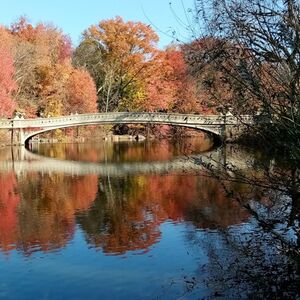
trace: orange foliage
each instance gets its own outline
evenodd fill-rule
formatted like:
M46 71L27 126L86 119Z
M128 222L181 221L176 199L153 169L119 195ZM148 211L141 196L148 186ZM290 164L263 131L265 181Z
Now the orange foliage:
M94 82L88 72L84 70L75 70L71 74L67 84L67 92L68 112L75 113L93 113L97 112L97 98L96 87Z
M120 16L116 18L102 21L97 24L92 26L85 31L82 46L83 47L90 47L90 40L95 43L98 50L96 53L99 61L93 62L89 69L97 83L97 88L99 92L99 106L100 110L113 110L117 108L120 110L128 109L133 110L137 109L139 101L143 101L144 93L144 81L148 78L152 71L151 66L155 55L157 51L156 44L158 37L156 33L147 25L140 22L124 21ZM85 66L84 58L80 65ZM90 52L88 48L85 52Z
M106 51L111 61L122 64L125 70L136 70L140 68L140 63L150 59L155 51L155 45L158 40L158 36L150 27L140 22L133 22L131 21L125 22L121 17L117 16L116 18L102 21L97 25L91 26L85 34L91 36L98 41L99 41Z
M63 63L67 60L71 60L71 41L69 37L63 34L61 30L53 26L40 23L35 27L27 22L26 18L21 17L16 23L12 24L10 30L12 35L20 42L27 42L34 45L35 54L33 59L37 60L39 64Z
M10 52L10 48L11 41L9 36L5 29L0 27L0 38L1 42L0 49L0 117L11 117L15 109L16 105L15 101L14 101L12 96L12 92L16 90L16 84L13 78L14 73L13 58Z
M147 81L146 92L147 97L143 104L144 109L150 111L166 110L187 113L209 113L202 100L197 93L195 80L189 75L185 61L181 50L173 47L169 47L165 51L161 51L159 55L156 58L155 64L153 68L153 76L149 77Z
M0 38L4 41L0 48L0 100L2 104L0 107L0 114L7 116L11 115L15 108L24 115L30 117L43 116L56 116L70 113L75 109L81 112L95 112L97 108L96 91L93 83L87 72L75 69L71 64L71 57L72 51L70 38L62 33L62 31L53 26L47 25L41 23L36 26L29 24L25 18L21 18L15 23L11 25L10 29L0 28ZM12 101L11 94L15 89L16 104ZM12 79L14 76L16 84Z
M80 65L87 68L94 78L95 83L86 70L74 68L71 64L72 51L70 38L55 27L41 23L35 26L27 22L25 18L21 18L8 29L0 28L0 37L4 42L5 48L0 46L0 94L2 115L10 116L15 108L27 116L31 117L40 116L45 117L73 113L85 113L96 112L98 107L101 110L138 110L157 111L162 110L191 113L210 113L214 110L209 107L211 96L203 86L199 88L199 81L190 76L185 60L190 60L188 55L183 56L183 51L189 48L195 53L206 51L212 42L208 39L204 41L197 41L185 47L170 47L163 51L159 51L156 46L158 37L151 27L139 22L125 21L120 17L101 21L86 30L79 54ZM221 84L224 76L219 72L214 72L215 84L222 86L221 96L226 98L229 93L228 85ZM16 103L12 100L12 92L17 88L15 95ZM210 69L205 69L205 76L210 77ZM91 51L95 52L94 59L88 56ZM14 75L16 83L12 80Z

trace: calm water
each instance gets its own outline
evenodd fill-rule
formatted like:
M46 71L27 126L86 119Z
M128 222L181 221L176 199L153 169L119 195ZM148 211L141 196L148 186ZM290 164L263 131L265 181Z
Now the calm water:
M189 139L181 143L173 143L165 141L138 143L119 143L48 145L33 146L34 156L21 148L3 149L0 153L2 168L0 174L0 299L109 299L195 299L221 297L226 298L234 295L231 289L225 287L222 279L229 271L234 278L234 263L241 259L238 247L234 248L234 238L242 239L256 227L255 222L241 206L226 197L224 190L219 182L201 170L182 167L191 155L197 155L211 148L209 140ZM251 283L245 281L237 285L236 289L251 291ZM248 187L234 182L233 189L241 191ZM212 151L222 158L222 150Z

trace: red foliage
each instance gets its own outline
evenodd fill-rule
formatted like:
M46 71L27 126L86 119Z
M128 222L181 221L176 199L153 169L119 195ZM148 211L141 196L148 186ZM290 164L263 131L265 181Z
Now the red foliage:
M149 111L154 111L163 109L165 110L170 108L175 98L176 84L174 80L174 69L170 61L168 61L167 52L162 50L156 58L155 64L153 67L153 75L148 79L146 87L146 92L147 96L146 100L143 104L143 108Z
M15 103L11 96L12 92L16 89L16 84L13 78L14 71L13 60L11 55L7 49L1 46L0 47L0 116L5 117L11 117L15 109Z
M204 112L205 110L201 100L198 96L196 90L196 82L188 73L187 66L184 59L182 51L175 48L169 48L165 51L162 51L156 60L154 75L150 77L147 83L147 98L144 103L143 108L149 111L166 110L189 113Z
M11 26L10 31L12 35L19 38L20 40L29 42L35 45L37 52L39 48L43 47L47 55L54 55L56 60L62 63L64 61L71 58L72 50L71 41L69 36L63 34L61 30L60 30L55 27L47 25L41 23L34 27L22 16L18 21Z
M68 107L68 112L75 113L90 113L97 112L97 96L95 84L93 80L87 71L83 70L77 70L75 69L72 73L69 79L67 86L67 96L69 108Z
M62 35L62 36L59 42L58 47L58 58L59 62L62 62L66 60L66 59L70 59L70 58L72 54L72 43L70 37L66 35Z

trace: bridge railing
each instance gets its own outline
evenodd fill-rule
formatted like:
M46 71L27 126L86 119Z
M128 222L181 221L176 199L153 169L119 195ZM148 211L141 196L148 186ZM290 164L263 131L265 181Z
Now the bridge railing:
M244 116L237 117L230 115L203 115L189 114L167 113L130 112L114 112L110 113L105 113L83 114L46 118L24 119L0 119L0 128L47 128L63 126L71 126L98 123L131 123L151 123L174 124L208 125L217 125L226 124L231 125L244 124L251 124L258 120L254 120L253 116L244 115Z
M12 128L13 126L13 121L8 119L0 119L0 128L6 128L4 129L8 128Z

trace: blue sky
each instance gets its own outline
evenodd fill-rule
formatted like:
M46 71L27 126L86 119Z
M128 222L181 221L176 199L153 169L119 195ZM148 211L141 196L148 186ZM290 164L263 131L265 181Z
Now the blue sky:
M35 24L38 22L44 22L51 23L60 28L70 36L75 47L79 42L81 34L85 29L101 20L113 18L118 15L123 17L126 20L141 21L147 24L151 24L152 28L159 34L160 38L159 46L162 48L172 42L172 31L176 31L180 40L187 41L190 35L185 28L192 18L188 10L193 7L194 0L8 0L3 0L1 4L0 17L0 24L9 25L21 16L26 16L31 23ZM171 9L169 3L172 2L172 7Z

